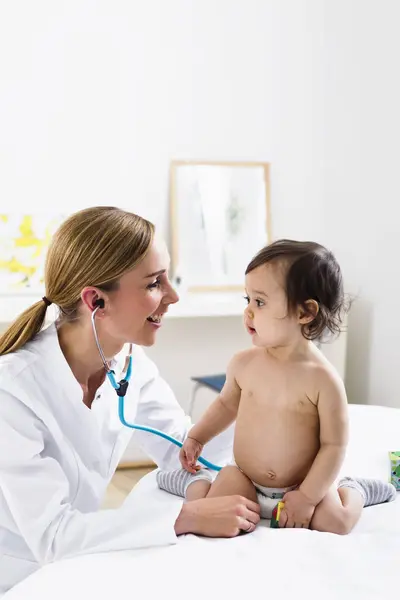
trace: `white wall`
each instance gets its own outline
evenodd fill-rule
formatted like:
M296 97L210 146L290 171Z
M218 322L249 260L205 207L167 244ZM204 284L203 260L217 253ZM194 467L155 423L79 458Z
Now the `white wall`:
M398 29L400 18L400 3L396 0L337 0L325 3L325 143L325 170L324 175L327 242L333 246L344 268L348 288L356 297L350 316L348 338L347 388L352 402L362 402L400 407L400 379L399 356L400 322L398 317L400 292L399 259L400 209L399 149L400 129L400 77L399 73L400 39Z
M256 0L193 0L101 1L16 0L0 3L0 206L22 208L33 206L70 211L89 205L113 203L134 210L157 221L166 231L168 170L169 161L174 158L272 161L273 168L273 212L275 236L321 237L321 139L322 56L319 51L323 17L319 0L305 2ZM302 207L306 201L310 209L305 212Z

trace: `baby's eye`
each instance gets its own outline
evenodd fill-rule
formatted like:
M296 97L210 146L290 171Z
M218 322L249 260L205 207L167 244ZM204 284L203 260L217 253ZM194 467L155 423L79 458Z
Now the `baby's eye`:
M244 298L247 304L251 303L250 302L250 300L249 296L245 296L242 298Z
M161 281L160 278L157 278L157 280L147 286L147 289L153 289L159 287L161 285Z
M264 304L264 301L258 299L254 300L256 301L257 307L261 307L264 306L265 302Z

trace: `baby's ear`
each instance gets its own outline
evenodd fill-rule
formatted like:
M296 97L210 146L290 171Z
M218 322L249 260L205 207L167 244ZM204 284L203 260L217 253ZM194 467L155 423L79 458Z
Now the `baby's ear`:
M299 323L303 325L311 323L315 319L318 314L319 310L319 306L317 301L311 299L304 302L302 306L299 307L298 312L298 317Z

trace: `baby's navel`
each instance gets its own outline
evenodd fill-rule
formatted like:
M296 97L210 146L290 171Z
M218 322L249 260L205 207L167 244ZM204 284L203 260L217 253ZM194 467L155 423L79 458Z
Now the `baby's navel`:
M269 479L273 480L277 477L276 476L275 472L274 472L270 470L270 471L267 472L267 475Z

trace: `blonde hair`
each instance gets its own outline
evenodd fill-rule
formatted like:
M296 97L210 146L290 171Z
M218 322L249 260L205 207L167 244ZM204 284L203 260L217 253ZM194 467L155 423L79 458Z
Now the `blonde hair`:
M45 318L48 304L53 303L59 307L61 315L67 319L73 319L77 317L81 291L85 286L95 286L106 291L118 290L118 281L122 275L133 268L144 258L150 247L154 234L154 225L141 217L114 207L93 207L78 212L69 217L59 228L52 239L46 258L45 269L45 298L32 305L19 316L0 338L0 355L16 351L36 336L42 328Z

